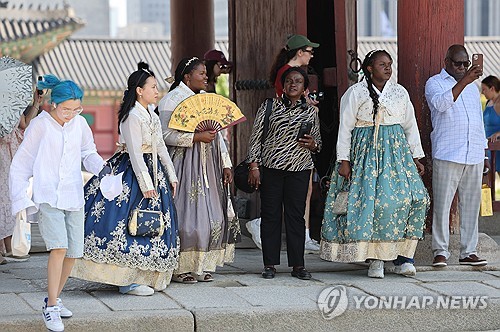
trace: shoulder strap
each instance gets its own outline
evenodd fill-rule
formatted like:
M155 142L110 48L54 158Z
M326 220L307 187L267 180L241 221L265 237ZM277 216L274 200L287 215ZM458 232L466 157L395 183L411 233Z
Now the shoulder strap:
M153 178L155 190L158 190L158 183L157 174L158 170L157 159L158 159L157 155L157 144L155 140L155 136L153 131L151 132L152 144L152 152L153 172Z
M262 136L261 139L261 145L263 145L267 136L268 131L269 127L269 120L272 109L274 99L272 98L267 98L266 110L264 119Z

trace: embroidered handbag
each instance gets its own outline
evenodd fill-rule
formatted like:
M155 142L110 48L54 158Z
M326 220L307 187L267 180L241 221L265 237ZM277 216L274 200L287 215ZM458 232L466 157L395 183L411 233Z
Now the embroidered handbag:
M132 236L154 237L163 235L165 227L162 211L149 209L141 209L141 205L145 197L143 197L135 209L131 210L128 223L128 233ZM158 189L157 169L158 171L157 158L157 148L153 132L152 135L152 155L153 171L154 187Z
M163 214L161 211L145 209L140 209L142 201L145 199L142 198L137 207L131 212L128 224L128 231L131 236L137 236L154 237L163 235L165 226L163 218Z
M341 188L342 188L340 192L337 195L335 199L332 204L332 211L334 214L341 215L346 215L347 213L347 209L349 193L349 189L347 189L343 188L344 181L342 181Z
M341 215L345 215L347 214L347 210L348 196L349 192L347 191L340 191L332 204L332 211L334 214Z

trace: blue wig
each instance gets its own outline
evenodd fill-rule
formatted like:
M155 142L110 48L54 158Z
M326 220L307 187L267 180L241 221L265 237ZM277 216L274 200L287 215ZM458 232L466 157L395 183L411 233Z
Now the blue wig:
M51 74L43 75L43 80L37 82L37 88L42 90L43 89L51 89L51 103L55 103L56 105L68 100L82 100L83 96L83 90L74 82L70 80L60 80L55 76Z

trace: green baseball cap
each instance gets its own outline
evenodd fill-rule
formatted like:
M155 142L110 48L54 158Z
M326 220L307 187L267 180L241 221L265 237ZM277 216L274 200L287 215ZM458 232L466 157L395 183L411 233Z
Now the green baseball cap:
M286 47L289 50L297 49L308 46L311 47L316 48L320 46L320 44L312 42L306 37L302 35L292 35L292 36L288 38L287 42Z

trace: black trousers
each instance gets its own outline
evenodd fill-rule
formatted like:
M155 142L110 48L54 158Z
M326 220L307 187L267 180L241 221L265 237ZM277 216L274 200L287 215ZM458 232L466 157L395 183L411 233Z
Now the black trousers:
M262 182L260 187L261 209L261 236L263 259L264 265L280 265L280 259L282 218L283 212L285 222L288 262L288 266L304 266L305 224L304 215L310 175L310 170L294 172L267 168L262 167Z

